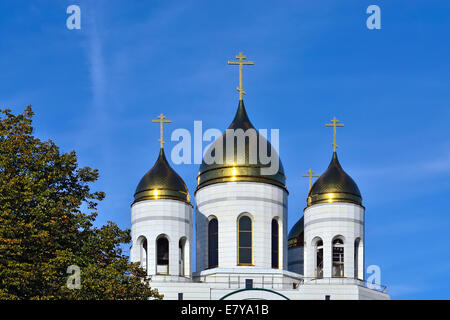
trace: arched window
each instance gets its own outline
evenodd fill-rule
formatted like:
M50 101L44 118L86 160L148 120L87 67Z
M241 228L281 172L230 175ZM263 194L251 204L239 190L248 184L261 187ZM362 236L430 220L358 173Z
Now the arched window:
M214 218L209 221L208 226L208 268L213 268L218 267L218 222L217 218Z
M252 221L250 217L244 215L239 218L238 223L238 265L252 265Z
M335 277L344 277L344 243L342 239L338 238L334 240L333 239L332 264L332 276Z
M272 219L272 244L271 242L272 247L271 251L272 255L272 268L279 268L279 227L278 222L276 219Z
M354 278L357 279L358 277L359 269L358 271L359 261L359 250L360 240L358 237L355 241L354 246Z
M181 276L185 276L185 249L186 237L185 239L184 237L179 240L179 275Z
M162 236L157 239L156 247L157 245L157 274L168 274L169 272L169 242L167 238L168 237Z
M322 240L318 240L315 245L316 264L315 269L316 267L315 274L316 278L323 278L323 242Z
M142 268L146 271L148 271L148 264L147 266L148 261L148 257L147 252L148 252L147 248L148 248L147 244L147 240L144 236L140 236L138 240L139 250L139 254L140 264Z

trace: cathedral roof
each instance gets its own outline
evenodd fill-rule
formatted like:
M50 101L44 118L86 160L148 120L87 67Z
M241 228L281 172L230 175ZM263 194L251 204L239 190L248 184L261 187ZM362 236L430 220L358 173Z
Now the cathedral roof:
M165 156L163 147L160 150L159 156L154 165L141 179L136 189L134 196L135 200L134 203L145 200L170 199L178 200L190 204L190 198L187 187L182 179L170 166Z
M302 246L303 244L304 230L304 220L303 215L291 229L288 235L288 247Z
M286 189L285 182L285 176L283 166L280 159L279 164L278 172L272 175L265 175L261 174L261 168L270 167L270 163L264 165L260 158L259 150L260 140L264 139L267 143L267 151L264 153L269 156L271 154L272 146L254 127L250 121L245 108L243 100L240 100L236 114L228 129L242 129L244 132L249 129L254 129L256 134L256 161L250 158L249 150L250 138L245 138L245 152L238 154L238 143L233 143L234 147L234 162L230 163L226 161L227 148L226 133L223 133L210 147L206 154L210 154L215 158L216 145L222 143L223 149L223 160L220 165L217 160L211 164L207 164L204 158L200 167L197 180L198 182L197 191L205 186L217 183L226 182L237 181L258 182L272 184L280 187Z
M351 177L344 171L339 162L336 152L333 152L332 159L326 171L316 180L311 189L308 196L308 206L320 203L347 202L354 203L362 205L362 199L360 191L357 185Z

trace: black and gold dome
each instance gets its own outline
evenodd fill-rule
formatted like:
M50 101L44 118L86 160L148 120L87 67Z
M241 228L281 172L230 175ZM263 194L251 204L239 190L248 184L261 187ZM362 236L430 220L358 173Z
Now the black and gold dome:
M290 248L304 245L304 217L302 217L291 229L288 235L288 248Z
M272 184L287 190L285 184L286 177L285 176L283 166L279 157L275 157L279 162L278 171L272 175L262 175L261 168L270 168L270 163L265 164L261 161L259 149L261 139L266 140L267 150L266 155L270 157L272 146L254 127L250 121L244 106L243 100L240 100L236 114L228 129L241 129L245 132L248 129L254 129L256 132L256 154L256 161L251 159L249 149L250 139L245 138L245 152L238 152L238 145L236 137L233 144L234 146L234 157L235 161L232 163L227 162L226 155L226 144L226 132L213 143L207 153L215 158L216 145L221 142L223 146L223 160L221 164L215 163L207 164L204 158L200 167L197 179L198 185L196 191L208 185L224 182L258 182Z
M163 147L160 150L159 156L153 167L143 176L136 189L134 196L134 203L145 200L168 199L172 199L185 202L191 206L189 193L186 185L182 179L170 166L165 156Z
M342 168L338 160L337 153L333 151L333 157L327 169L316 181L313 185L308 195L307 204L309 206L320 203L347 202L362 205L362 199L360 191L357 185L354 181Z

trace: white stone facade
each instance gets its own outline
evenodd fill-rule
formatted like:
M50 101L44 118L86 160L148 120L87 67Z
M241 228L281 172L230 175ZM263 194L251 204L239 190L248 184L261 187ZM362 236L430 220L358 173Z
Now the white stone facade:
M333 203L324 203L316 204L306 208L304 212L304 276L307 278L318 278L317 269L316 245L320 239L323 244L323 278L330 278L334 276L332 273L332 241L338 238L342 239L344 248L344 277L351 278L364 279L364 208L357 204L338 202ZM355 273L355 256L357 259L357 276ZM357 244L356 256L355 253L355 240Z
M271 227L272 219L277 219L279 226L279 269L287 269L287 192L283 189L269 184L249 182L225 182L204 187L196 193L196 218L197 272L208 268L207 244L208 240L208 222L213 217L217 218L219 233L219 256L218 263L220 268L238 268L238 247L237 238L239 217L244 214L249 216L252 221L253 267L268 269L272 268L271 259Z
M290 273L285 271L282 275L273 276L275 284L272 288L271 278L269 274L265 275L265 283L263 288L261 282L255 282L255 287L251 289L247 289L242 284L238 288L236 282L231 282L230 286L227 282L203 282L199 279L194 278L193 282L183 282L152 281L151 286L158 289L160 294L164 294L164 300L175 300L179 299L181 293L184 300L229 300L227 299L237 300L324 300L328 299L333 300L388 300L389 296L386 293L367 288L362 282L349 279L339 279L341 282L327 283L305 282L297 281L298 284L296 288L285 285L282 289L278 284L284 281L286 285L290 281L301 278L301 275ZM242 273L241 279L250 276L256 277L254 275ZM262 279L261 275L258 276Z
M382 290L369 289L364 281L364 207L349 203L328 203L312 205L304 210L304 251L302 256L300 251L291 251L289 260L304 263L304 274L288 271L287 240L287 201L288 193L283 189L269 184L252 182L224 182L203 187L196 194L196 223L197 271L193 274L191 261L193 240L192 235L192 206L182 201L162 199L141 201L132 205L132 236L131 261L135 262L139 261L146 268L151 279L151 286L164 295L164 299L216 300L221 299L290 299L294 300L317 299L389 299L388 295ZM242 213L252 218L252 236L253 256L252 265L239 265L237 256L238 244L238 220ZM218 267L208 269L208 223L212 216L218 219ZM169 239L169 265L167 275L158 274L156 259L156 240L162 235ZM332 241L337 237L343 240L344 254L344 277L334 278L332 274ZM271 220L276 218L279 225L279 268L272 268L271 243ZM314 240L320 237L323 242L323 275L319 279L315 273L315 253ZM354 272L354 239L360 239L358 246L358 273L356 278ZM183 268L180 265L180 239L185 239ZM143 250L142 238L147 240L147 251Z
M147 270L148 275L155 279L160 278L164 280L181 281L185 281L192 278L192 249L193 233L192 206L182 201L166 199L159 199L157 200L146 200L137 202L132 205L131 211L132 229L131 227L132 243L132 247L130 251L130 258L132 262L140 262ZM157 239L162 236L166 237L169 242L169 259L168 270L157 269L156 256L156 245ZM147 239L147 253L142 245L143 239ZM180 239L184 248L180 249Z

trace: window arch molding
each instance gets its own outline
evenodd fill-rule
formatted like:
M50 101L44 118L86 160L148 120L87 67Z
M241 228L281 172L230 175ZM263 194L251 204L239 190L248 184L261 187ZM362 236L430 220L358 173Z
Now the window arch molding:
M248 216L252 221L254 220L254 216L251 213L247 212L243 212L239 214L237 218L237 221L241 220L239 219L242 218L244 216Z
M217 219L218 220L217 216L214 215L210 215L207 217L208 221L208 222L214 219Z
M159 234L156 238L156 241L159 239L164 237L165 239L166 237L169 242L171 241L170 237L166 234L164 233Z
M311 241L311 246L314 247L316 246L318 241L322 241L323 243L323 241L322 237L318 236L314 237Z

